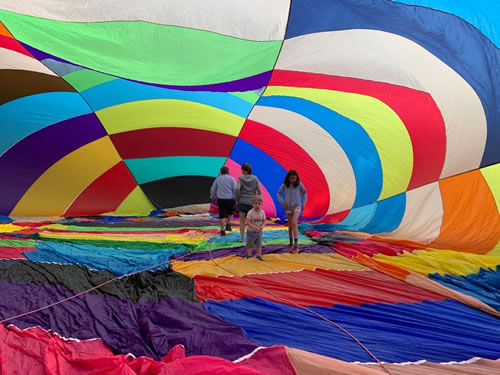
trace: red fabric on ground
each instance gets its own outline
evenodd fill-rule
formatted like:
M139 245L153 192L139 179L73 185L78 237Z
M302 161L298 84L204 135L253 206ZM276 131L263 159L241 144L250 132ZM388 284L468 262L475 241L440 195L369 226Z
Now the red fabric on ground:
M200 301L238 299L245 297L256 297L280 303L295 304L302 306L332 306L338 304L359 306L363 303L414 303L426 300L444 300L442 296L416 288L384 274L372 271L337 271L318 269L314 271L306 270L296 272L247 275L243 277L215 277L199 275L194 276L196 296ZM254 285L255 284L272 293L272 295Z
M0 259L26 259L26 257L21 253L24 252L30 252L36 249L35 247L0 247Z

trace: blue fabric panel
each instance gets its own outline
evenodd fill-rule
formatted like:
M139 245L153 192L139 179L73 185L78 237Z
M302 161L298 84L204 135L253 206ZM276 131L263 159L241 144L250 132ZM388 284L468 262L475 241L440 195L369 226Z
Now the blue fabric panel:
M217 243L240 242L239 226L234 226L232 232L226 232L226 237L216 236L212 237L207 243L212 242ZM288 241L289 239L288 228L283 230L277 230L263 231L263 242L269 241L276 240L284 240ZM310 240L309 237L299 232L299 242L303 240ZM207 249L211 249L208 247L211 245L207 245Z
M23 97L9 102L0 106L0 122L2 129L2 134L0 138L0 155L2 154L12 146L29 135L41 129L56 123L92 112L87 104L78 93L64 92L51 92Z
M364 227L359 229L359 231L367 233L378 233L391 232L399 226L403 218L406 206L406 193L402 193L378 202L377 205L376 211L369 224Z
M168 261L173 254L185 252L183 247L173 250L133 250L127 249L98 247L85 245L58 243L53 243L48 242L40 242L35 251L23 253L27 259L37 262L51 262L61 264L81 264L91 269L102 270L107 270L116 275L122 275L146 269L160 263Z
M320 126L334 138L342 148L346 154L352 166L354 172L356 183L356 197L353 207L358 207L375 202L379 197L382 187L382 171L380 159L376 148L372 140L363 128L357 123L327 108L313 102L300 98L284 96L264 96L259 99L258 105L285 109L299 114L311 120Z
M85 98L95 111L124 103L137 101L159 99L172 99L196 102L220 109L246 118L252 108L252 104L231 94L218 92L173 90L164 88L141 84L121 79L117 79L103 83L97 86L88 89L81 92L81 95Z
M430 278L449 288L477 298L487 304L499 311L500 311L500 266L495 270L489 270L481 269L478 274L471 274L466 276L442 275L436 273L428 275Z
M252 166L252 171L258 178L261 183L261 187L265 186L274 202L276 209L276 213L278 217L286 218L286 213L278 200L276 194L280 187L287 173L287 171L276 161L264 152L247 142L241 139L237 139L229 158L239 164L248 163Z
M453 300L447 300L440 302L426 302L414 304L380 304L356 306L338 305L332 308L312 307L313 310L346 329L358 339L382 361L391 362L417 361L424 359L435 362L454 361L461 361L476 357L496 359L500 356L500 326L497 318ZM373 362L374 360L351 338L334 326L301 308L276 303L260 299L244 298L220 302L210 301L205 303L207 311L226 321L242 327L245 336L263 346L284 345L347 361Z
M500 1L496 0L480 0L482 1L473 0L392 0L395 2L426 7L452 14L463 19L477 28L498 47L500 47L500 35L498 27L495 27L498 23L500 16Z
M355 29L369 29L383 31L399 35L414 41L440 59L464 78L476 92L484 107L488 125L488 135L481 167L500 162L500 89L500 50L478 30L462 19L453 15L423 7L406 5L385 0L294 0L292 3L286 37L287 39L302 35L319 32ZM497 21L491 24L492 29L496 29ZM497 15L492 14L493 19L498 19ZM497 13L498 5L492 11Z

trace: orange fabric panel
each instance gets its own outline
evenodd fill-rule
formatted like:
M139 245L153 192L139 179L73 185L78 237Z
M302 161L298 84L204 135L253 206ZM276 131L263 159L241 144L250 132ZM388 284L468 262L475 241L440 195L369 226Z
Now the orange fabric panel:
M12 35L2 23L0 21L0 35L3 35L9 37L13 37Z
M479 169L460 175L439 181L443 204L443 220L439 237L432 242L432 246L480 254L484 254L494 248L500 238L500 217L493 194Z
M383 273L391 276L399 280L405 281L406 277L409 275L409 271L406 270L398 266L376 260L364 254L360 253L353 259L361 264L371 268L372 269Z

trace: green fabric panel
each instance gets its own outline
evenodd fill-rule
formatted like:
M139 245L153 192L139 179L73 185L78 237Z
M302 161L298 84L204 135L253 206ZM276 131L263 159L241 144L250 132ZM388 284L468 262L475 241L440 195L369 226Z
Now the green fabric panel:
M81 92L85 90L103 83L117 79L116 77L94 71L86 69L82 69L77 71L70 73L62 77L69 83L69 84L79 92Z
M90 23L64 22L26 16L0 9L0 18L16 39L63 59L102 72L126 78L147 82L174 85L203 85L231 81L255 75L272 69L279 53L282 41L271 41L265 42L244 40L205 31L174 26L161 25L139 21L123 21Z
M176 231L182 228L177 227L164 228L158 227L96 227L80 226L72 225L68 226L55 224L56 225L48 225L42 229L58 229L67 231L72 232L100 232L121 231L125 232L130 231L142 231L146 232L161 231L169 232L167 231ZM195 230L208 230L216 228L219 228L219 226L215 225L213 226L191 227L187 226L181 227L184 228L189 228ZM112 235L112 233L109 234Z
M178 249L181 247L188 249L194 246L189 244L167 243L150 242L140 241L117 241L95 240L53 239L49 239L51 240L46 242L62 243L66 243L78 245L83 245L99 247L112 248L118 250L122 249L143 250L171 250Z
M260 97L256 92L252 91L246 91L244 92L233 92L229 93L231 94L250 103L255 104Z
M214 177L218 176L220 169L228 158L222 157L194 156L169 156L165 157L134 159L125 160L126 164L136 181L141 184L166 178L181 176L209 176Z
M241 246L245 246L247 242L222 242L220 243L216 242L212 242L210 246L207 240L203 242L198 244L192 249L186 249L189 251L207 251L226 248L236 247ZM265 241L264 240L263 245L270 245L279 244L288 245L289 241L288 239L277 239L273 240ZM313 244L317 242L315 242L309 239L301 239L300 244Z
M16 240L0 239L0 247L34 247L37 245L37 241L31 240Z

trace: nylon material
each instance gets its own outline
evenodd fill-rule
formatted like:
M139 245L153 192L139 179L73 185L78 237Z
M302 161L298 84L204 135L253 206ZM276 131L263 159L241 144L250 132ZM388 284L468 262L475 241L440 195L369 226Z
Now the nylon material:
M345 152L335 139L325 130L314 122L292 111L273 107L260 106L256 105L249 115L249 119L262 123L284 134L295 142L310 155L320 168L328 183L330 199L330 204L328 208L327 214L343 211L352 208L356 193L356 184L353 170L350 162ZM331 160L335 160L335 166L332 165Z
M118 78L98 72L82 68L81 69L67 74L63 77L68 83L78 91L81 92L104 83L107 82L118 79Z
M81 265L93 270L107 270L115 275L119 276L149 268L157 264L168 262L172 254L181 253L185 250L179 246L174 250L142 250L122 248L110 248L79 244L76 240L69 243L60 243L53 241L45 241L38 244L36 250L26 254L27 259L33 262L44 262L48 263Z
M500 237L500 217L495 200L485 179L479 170L471 172L439 181L443 204L444 215L440 235L432 244L441 248L451 248L468 252L485 254L490 251L496 244Z
M266 188L264 185L260 184L263 201L263 206L262 208L266 214L267 217L276 217L276 207L270 192ZM223 166L227 166L229 169L229 173L236 181L241 174L241 165L232 160L228 158Z
M461 18L475 26L498 47L500 47L500 35L496 29L489 26L495 24L500 14L500 3L495 0L486 0L479 2L472 0L467 0L458 2L451 0L393 0L396 2L411 5L423 6L449 13Z
M253 298L260 298L283 304L295 306L332 306L340 304L358 306L363 304L386 303L414 303L426 300L443 300L441 296L412 287L403 282L386 275L371 271L327 271L319 269L313 271L307 270L285 273L261 275L248 275L244 277L213 277L196 275L194 279L197 298L201 301L215 300L220 301L246 297Z
M139 81L163 84L190 86L226 82L253 76L271 70L275 63L282 41L248 41L200 30L132 21L122 21L95 23L69 23L25 16L0 10L0 15L16 39L45 52L76 64L105 73ZM217 69L207 69L207 64L217 65ZM81 49L82 44L87 48Z
M500 311L500 294L491 291L497 290L496 286L500 284L500 268L498 265L495 271L480 269L478 273L465 276L459 276L432 274L429 275L430 278L449 288L469 296L475 297L476 298L497 310Z
M166 157L133 159L126 160L125 163L136 180L140 184L171 177L191 175L194 176L204 176L217 177L219 170L224 164L226 158L222 157L196 156L170 156Z
M436 182L406 192L406 204L404 214L400 224L396 229L391 232L380 233L380 236L405 239L411 239L416 242L425 243L429 243L436 239L439 235L443 216L443 206L441 198L441 193L439 189L439 184Z
M312 310L335 322L353 334L366 346L372 349L380 361L389 362L415 361L425 359L438 362L467 360L474 356L496 359L500 348L497 338L500 333L497 318L452 300L447 300L440 302L426 302L415 304L382 304L355 306L313 307ZM242 327L246 337L254 340L261 345L268 345L280 344L347 361L373 362L373 358L368 355L355 341L335 327L313 315L299 308L275 303L256 298L252 299L244 299L219 302L205 302L207 311L227 321ZM283 320L284 316L294 318Z
M500 214L500 163L491 166L480 169L480 171L488 186L494 198L496 203L497 210Z
M394 364L385 364L385 367L390 370L392 375L446 375L469 374L496 375L500 369L500 361L475 358L472 359L463 363L438 363L426 361L422 361L417 363L405 363L404 365ZM377 365L361 364L365 367L376 370L381 366Z
M495 88L500 86L500 70L496 68L500 59L500 50L496 47L475 28L458 17L423 7L412 7L389 1L379 1L375 3L368 0L340 0L333 2L326 0L317 0L312 7L305 1L296 1L292 3L287 33L287 37L308 33L336 30L353 30L357 29L378 30L402 36L417 43L446 64L454 75L458 74L464 78L480 98L488 125L487 138L480 166L487 166L498 162L500 157L497 146L500 141L500 129L494 125L500 122L499 106L500 94ZM412 82L419 78L406 62L410 62L424 67L428 66L423 59L413 59L406 49L394 46L393 51L404 51L401 62L393 61L387 68L374 66L372 60L360 61L365 69L368 65L375 71L392 69L392 64L409 69L399 74L408 78ZM461 102L456 102L452 95L442 95L452 103L459 104L464 114L471 108L468 94L463 96ZM441 92L456 85L447 85L446 80L440 79L438 70L433 69L437 75L431 78L435 86L441 84ZM381 51L377 49L373 52L379 56L392 56ZM453 115L455 110L452 104L451 119L462 119ZM476 121L463 123L474 128ZM391 14L390 22L387 22L387 14ZM423 89L435 96L434 91ZM463 149L458 146L455 151L459 152ZM467 146L465 138L461 145ZM461 96L461 90L456 93ZM350 53L352 48L347 49Z
M386 82L424 91L432 95L442 114L446 125L447 145L447 152L441 178L478 168L485 148L487 127L485 114L481 101L470 85L451 68L416 43L400 36L375 30L349 30L347 31L326 32L298 37L285 41L275 68L279 69L303 71ZM405 72L411 72L411 75L404 74L393 67L404 67ZM390 66L385 60L385 56L390 56L391 62ZM366 70L366 61L370 61L371 68ZM322 58L317 58L320 49ZM450 93L449 86L454 88ZM322 46L330 46L325 50Z
M132 214L136 215L147 214L153 210L154 210L154 207L139 186L137 186L121 203L116 210L112 212L112 214L121 215L128 215Z
M42 59L41 62L60 77L61 77L74 71L76 71L82 69L82 67L77 66L52 59Z
M0 279L12 283L48 283L52 285L59 285L72 291L85 291L115 278L114 274L106 270L100 271L92 270L80 265L64 265L32 262L31 261L0 261ZM173 296L188 301L197 301L194 291L194 280L172 271L163 269L155 271L150 271L114 281L88 293L95 295L123 296L135 303L140 301L160 300L168 296Z
M263 274L279 272L287 272L305 269L313 270L318 267L326 269L339 270L361 270L367 268L338 254L267 254L263 255L264 263L254 258L246 259L242 257L233 255L218 259L217 264L221 265L225 269L218 268L211 260L185 262L181 261L172 261L172 267L175 271L190 277L196 275L215 276L219 275L228 276L236 275L241 276L249 274ZM230 270L232 273L226 272L224 269Z
M382 188L382 170L379 157L373 141L364 130L355 122L338 114L332 110L304 99L284 96L264 96L259 100L258 104L262 106L276 107L293 111L313 121L334 137L345 152L350 161L355 175L356 183L356 195L354 207L358 207L376 201ZM364 150L363 155L358 152L359 148Z
M239 136L239 138L248 142L270 156L275 160L286 170L296 170L307 192L307 196L313 198L307 200L307 203L302 213L303 217L323 217L329 207L330 199L328 189L328 184L319 167L313 159L301 148L284 134L252 120L247 120Z
M391 232L397 228L401 222L405 211L406 197L406 192L387 199L377 202L376 210L369 224L358 231L369 233Z
M0 48L0 69L18 69L31 71L38 72L50 75L55 76L56 74L50 70L37 60L33 58L17 52L3 48Z
M411 253L404 253L395 257L387 256L380 254L376 255L376 259L405 268L426 276L433 273L445 275L449 274L451 275L462 276L472 274L477 274L481 268L495 270L500 263L500 256L495 256L481 255L448 250L439 250L428 249L424 250L416 250Z
M159 99L147 101L127 103L104 109L96 112L96 114L109 134L113 134L127 131L157 127L181 127L199 129L237 136L242 128L245 119L236 115L202 104L177 100L163 100Z
M216 92L190 91L174 90L158 87L145 85L120 79L116 79L100 84L81 92L81 94L93 109L95 111L114 106L130 102L134 102L159 99L170 99L187 101L202 104L228 112L241 117L247 117L253 105L228 93Z
M276 195L287 172L281 164L280 164L270 156L258 148L238 137L234 145L229 158L239 164L248 163L254 167L252 173L258 177L261 185L265 186L267 191L270 192L276 211L277 217L285 217L286 214Z
M253 342L243 337L240 328L222 321L206 312L201 303L189 302L173 297L168 297L161 300L139 301L136 305L124 297L104 296L86 294L84 298L72 299L69 305L56 305L47 310L9 321L19 328L26 328L38 325L63 337L69 337L82 340L100 337L116 354L126 354L131 353L136 356L146 356L159 361L174 345L183 344L187 355L211 355L232 360L236 359L252 351L256 346ZM16 305L12 304L0 311L1 319L12 316L21 311L28 311L35 301L42 306L75 295L62 286L56 286L45 283L41 284L25 284L9 283L0 280L0 287L6 300L16 299Z
M6 36L8 37L12 37L11 33L9 32L3 24L4 23L0 22L0 35Z
M5 129L0 140L0 155L4 153L17 143L35 132L53 124L75 117L90 113L91 110L78 93L62 92L50 92L19 98L0 106L0 121Z
M159 0L153 0L145 4L139 0L128 1L126 8L119 0L113 0L103 3L96 0L91 0L84 3L62 3L56 0L44 1L43 5L38 3L28 4L21 4L11 0L0 0L0 8L27 15L55 20L74 22L101 22L106 21L139 20L166 25L173 25L211 31L240 38L254 40L280 40L284 38L290 0L276 0L271 3L264 0L257 0L250 3L244 0L220 0L216 2L204 0L178 0L166 2Z
M337 224L333 224L331 230L338 230L357 231L364 227L368 225L374 216L377 208L378 203L374 203L372 204L355 208L350 211L347 217Z
M287 96L303 98L328 108L343 116L352 120L361 126L367 133L374 143L379 156L383 174L383 185L380 193L379 200L401 193L407 189L413 171L407 167L413 165L413 155L411 141L407 129L395 112L386 104L375 98L363 95L330 90L288 87L271 86L266 89L264 96Z
M500 256L500 240L499 240L493 249L488 252L487 255L496 256Z
M75 199L88 185L102 174L121 160L108 137L103 137L76 150L64 157L54 164L32 184L9 215L14 216L20 216L29 215L33 216L62 215ZM54 181L60 182L55 186Z

